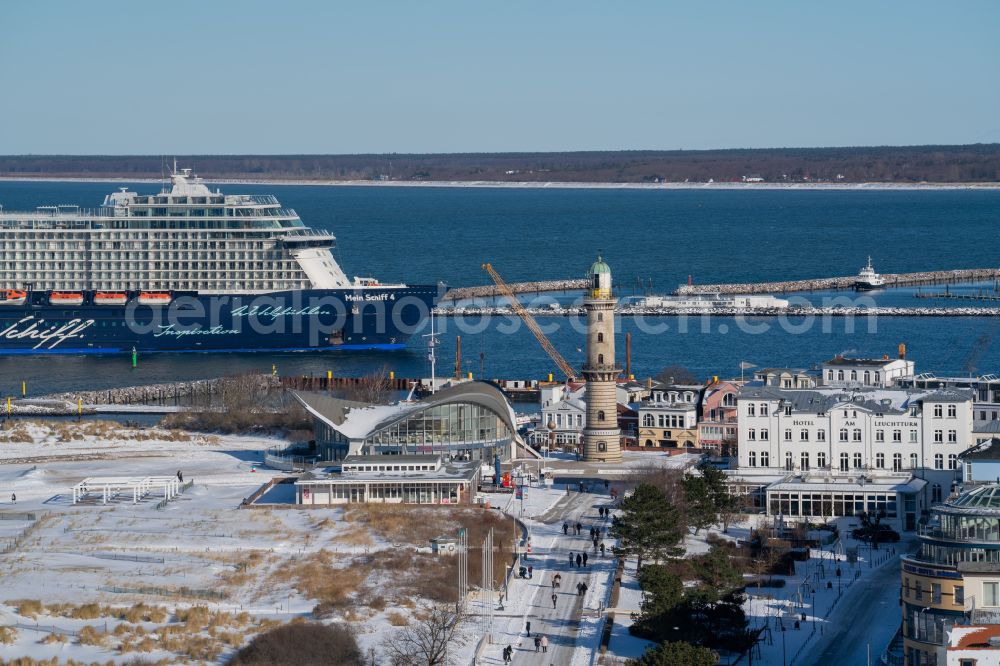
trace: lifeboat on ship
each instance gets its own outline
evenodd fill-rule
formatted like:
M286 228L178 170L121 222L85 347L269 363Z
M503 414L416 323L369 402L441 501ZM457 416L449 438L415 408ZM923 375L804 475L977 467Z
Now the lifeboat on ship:
M128 298L126 293L120 292L96 292L94 296L94 301L95 305L123 305L127 303Z
M27 298L27 292L19 290L8 289L6 290L0 290L0 305L25 305Z
M74 306L82 305L84 299L82 293L72 292L52 292L49 296L49 302L51 305Z
M172 299L171 295L166 292L140 292L138 300L141 305L166 305L170 303Z

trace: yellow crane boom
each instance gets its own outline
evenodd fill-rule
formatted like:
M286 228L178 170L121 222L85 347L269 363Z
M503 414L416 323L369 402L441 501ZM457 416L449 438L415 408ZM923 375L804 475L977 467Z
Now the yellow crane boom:
M520 302L515 293L496 271L490 263L482 264L482 269L488 273L501 293L509 300L516 313L518 314L546 352L566 376L568 380L574 380L577 376L577 372L554 347L540 328L534 318Z

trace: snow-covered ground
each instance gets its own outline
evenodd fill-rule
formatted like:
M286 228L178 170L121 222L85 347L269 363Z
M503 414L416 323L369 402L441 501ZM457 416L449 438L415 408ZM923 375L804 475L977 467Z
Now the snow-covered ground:
M120 636L109 637L105 646L82 645L74 635L85 625L113 634L121 622L104 609L89 621L48 613L36 616L18 613L18 600L38 600L45 604L98 604L122 609L142 601L171 611L204 604L213 612L248 614L234 645L228 645L219 660L272 621L286 622L298 616L310 617L318 601L302 588L332 569L309 568L315 563L352 570L360 558L427 552L427 543L384 538L340 509L240 508L242 501L278 473L256 466L276 440L267 437L209 436L154 429L131 429L115 424L17 422L0 430L0 512L15 519L0 521L0 551L21 537L10 553L0 555L3 585L0 589L0 625L19 627L16 643L0 646L0 662L23 656L106 662L127 660L137 653L119 653ZM357 590L369 590L370 603L349 603L333 608L331 621L349 621L364 649L377 646L399 618L412 616L412 604L398 607L377 600L398 581L375 563ZM133 505L131 492L104 505L99 498L73 506L71 486L90 476L171 476L179 472L195 485L158 510L159 491ZM559 493L541 490L528 493L527 511L544 513ZM452 652L457 661L469 663L476 645L469 639ZM141 651L144 658L177 660L177 652ZM222 640L205 629L196 638ZM50 634L66 638L43 643ZM461 509L441 508L438 515ZM280 504L279 492L268 499ZM22 514L36 514L35 523ZM150 633L157 625L145 623ZM465 630L473 638L474 626Z

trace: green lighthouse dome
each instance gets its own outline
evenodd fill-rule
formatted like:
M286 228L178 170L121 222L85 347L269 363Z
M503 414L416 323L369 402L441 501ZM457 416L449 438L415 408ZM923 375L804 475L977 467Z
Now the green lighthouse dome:
M603 274L610 274L611 270L608 264L604 262L601 256L599 255L596 261L592 265L588 273L588 276Z

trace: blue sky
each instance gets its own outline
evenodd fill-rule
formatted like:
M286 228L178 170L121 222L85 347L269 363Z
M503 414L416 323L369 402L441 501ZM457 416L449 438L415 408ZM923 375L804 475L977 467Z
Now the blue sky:
M280 2L183 0L148 2L2 0L0 4L0 154L39 153L161 154L523 151L926 144L1000 142L1000 3L995 0L786 2L502 1L359 2L284 0Z

